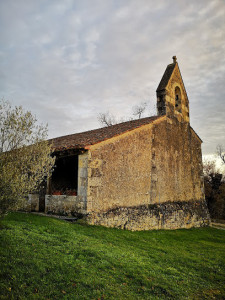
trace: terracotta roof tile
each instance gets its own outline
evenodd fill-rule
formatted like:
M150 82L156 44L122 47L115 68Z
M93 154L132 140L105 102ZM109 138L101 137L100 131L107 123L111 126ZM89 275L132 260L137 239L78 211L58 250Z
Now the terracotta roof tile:
M171 63L173 64L169 64L166 69L162 78L156 91L159 91L165 89L171 76L176 64L177 63Z
M121 123L107 127L105 127L89 131L64 136L56 138L49 140L53 143L53 147L55 151L61 151L69 149L81 149L86 146L95 144L121 134L152 122L158 118L160 118L156 116L149 117L130 121Z

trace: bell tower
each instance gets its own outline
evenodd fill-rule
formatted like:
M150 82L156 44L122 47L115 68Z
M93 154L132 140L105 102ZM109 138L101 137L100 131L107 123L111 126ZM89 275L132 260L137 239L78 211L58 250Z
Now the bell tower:
M157 97L157 108L158 116L165 115L169 117L175 117L181 122L189 122L189 102L184 84L182 78L180 70L178 65L176 56L173 56L173 63L169 64L166 69L162 78L156 91Z

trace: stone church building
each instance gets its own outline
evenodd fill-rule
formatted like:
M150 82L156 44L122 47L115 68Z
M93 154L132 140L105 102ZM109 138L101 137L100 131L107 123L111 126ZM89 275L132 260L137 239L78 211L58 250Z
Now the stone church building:
M64 136L51 140L56 158L56 167L45 188L41 190L39 195L30 195L29 200L30 209L44 211L48 213L70 215L85 217L88 223L133 230L166 229L186 228L204 226L209 224L209 217L204 196L204 186L202 165L201 140L189 124L189 102L176 57L172 57L174 62L168 65L156 91L158 115L122 123L111 126L85 132Z

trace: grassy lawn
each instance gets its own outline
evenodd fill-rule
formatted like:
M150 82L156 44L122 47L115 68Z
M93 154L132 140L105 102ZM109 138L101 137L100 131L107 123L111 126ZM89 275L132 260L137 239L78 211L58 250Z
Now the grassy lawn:
M1 270L0 299L225 299L225 231L213 228L189 229L191 230L131 232L97 226L89 226L81 223L71 224L61 220L29 214L17 213L11 213L1 221L0 236L1 240L0 255Z

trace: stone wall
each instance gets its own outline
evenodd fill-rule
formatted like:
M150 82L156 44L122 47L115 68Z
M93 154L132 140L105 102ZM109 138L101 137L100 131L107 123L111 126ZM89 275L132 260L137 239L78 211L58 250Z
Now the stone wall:
M79 201L82 202L83 202L83 209L86 213L87 201L87 195L88 177L88 151L81 154L78 157L78 193Z
M73 216L77 216L85 213L85 209L83 201L77 196L57 195L46 195L45 198L45 211L50 214L54 214L70 216L71 215Z
M161 204L147 205L143 205L131 207L119 207L115 209L108 210L107 212L95 213L90 214L87 219L90 224L95 225L102 225L108 227L114 227L122 229L135 230L139 231L141 230L164 229L173 229L197 227L208 226L209 222L208 210L205 201L189 201L187 202L169 202Z
M168 118L157 124L153 124L152 135L152 158L151 181L151 197L150 204L167 202L188 201L196 201L204 199L204 184L202 166L201 141L190 127L189 123L184 122L180 122L175 118Z
M38 212L39 210L39 194L29 194L27 198L23 201L18 209L24 211L29 211L27 212L36 211Z
M150 203L151 167L151 161L152 155L151 151L152 147L152 126L149 125L144 126L97 144L90 147L89 153L88 174L88 192L87 213L106 211L113 208L120 207L126 207L142 205Z
M151 124L143 126L119 136L90 147L89 153L88 176L87 212L89 213L88 221L92 224L99 224L137 230L157 228L188 228L192 226L201 226L209 222L209 216L205 205L203 176L202 171L201 141L187 122L179 122L176 117L162 117ZM152 204L170 212L162 220L161 213L155 214L156 210L147 210Z

